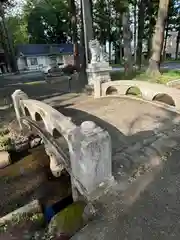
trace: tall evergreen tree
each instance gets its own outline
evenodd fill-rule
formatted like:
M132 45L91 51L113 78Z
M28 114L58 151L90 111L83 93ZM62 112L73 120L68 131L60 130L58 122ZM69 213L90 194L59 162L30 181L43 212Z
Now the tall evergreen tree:
M152 45L152 55L149 61L149 66L147 70L147 73L151 75L159 75L160 73L160 66L161 54L163 45L164 35L165 22L167 17L169 2L169 0L160 0L159 2L158 17L156 23L155 32L153 36Z

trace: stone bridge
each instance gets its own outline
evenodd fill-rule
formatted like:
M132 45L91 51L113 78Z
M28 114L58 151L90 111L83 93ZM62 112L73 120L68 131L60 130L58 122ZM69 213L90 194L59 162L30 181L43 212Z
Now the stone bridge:
M103 83L102 83L98 81L96 82L95 91L95 96L96 98L100 97L104 97L110 95L118 95L116 96L123 95L127 95L131 89L136 88L138 89L140 96L141 94L142 99L150 101L155 101L164 102L164 103L175 107L177 109L175 110L180 110L180 100L179 102L180 96L180 91L177 89L173 88L160 84L153 83L141 81L127 80L121 81L111 81Z
M82 194L87 200L92 200L105 192L103 191L111 186L118 185L123 191L128 188L130 182L138 177L147 170L161 164L162 160L166 158L172 149L176 148L180 139L180 116L176 110L179 106L178 97L180 96L179 90L160 85L131 81L122 81L122 83L112 82L104 83L100 85L100 95L95 99L82 94L63 101L57 98L46 100L46 103L31 99L19 89L12 95L16 113L21 129L28 129L42 137L46 151L50 158L50 167L52 172L55 176L59 176L65 168L70 173L74 199L79 198ZM132 87L138 87L142 94L144 100L137 98L125 96L127 90ZM171 106L152 103L146 100L152 100L159 94L166 96L159 100L170 104ZM110 95L116 89L115 95L106 97L109 88L111 88ZM95 87L95 96L97 97L97 90Z
M100 188L106 188L113 180L112 172L111 149L111 139L107 131L104 130L99 127L92 121L85 121L79 126L75 125L71 120L71 118L65 116L50 106L42 102L28 98L26 94L20 90L16 90L12 96L14 104L16 115L21 129L30 131L35 134L37 134L42 138L46 152L50 159L50 168L54 176L59 177L64 169L68 172L71 177L71 182L74 200L76 199L81 195L90 201L95 195L97 198L97 193Z

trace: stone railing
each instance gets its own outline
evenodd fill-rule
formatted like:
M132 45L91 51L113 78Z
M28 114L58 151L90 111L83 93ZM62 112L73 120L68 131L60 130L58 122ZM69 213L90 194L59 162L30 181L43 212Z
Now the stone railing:
M105 97L109 95L126 95L132 90L130 89L136 88L139 92L142 98L142 99L150 101L158 101L172 106L176 108L176 110L180 110L180 90L166 86L162 84L151 83L147 82L131 80L122 80L118 81L111 81L103 83L97 80L94 84L94 97L96 98Z
M12 95L17 119L22 130L28 127L29 131L33 131L33 128L42 138L46 151L50 158L50 167L53 174L58 177L64 168L68 171L71 177L71 180L73 192L73 197L77 198L79 194L82 195L88 199L92 199L92 196L96 197L113 181L112 172L111 149L111 139L107 131L104 130L99 127L93 122L83 122L80 126L76 126L71 120L71 119L65 116L50 106L42 102L28 98L26 94L20 90L16 90ZM63 136L67 144L69 153L69 160L66 154L64 154L59 138Z

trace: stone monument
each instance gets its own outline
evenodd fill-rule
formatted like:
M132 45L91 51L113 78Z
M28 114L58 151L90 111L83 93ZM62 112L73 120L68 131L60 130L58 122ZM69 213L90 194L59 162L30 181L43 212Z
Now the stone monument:
M89 46L91 53L91 61L87 68L88 81L88 85L92 87L92 89L98 80L99 83L111 81L110 72L112 68L110 66L108 61L108 57L106 53L104 52L102 47L101 47L99 42L95 39L96 40L92 40L89 42Z

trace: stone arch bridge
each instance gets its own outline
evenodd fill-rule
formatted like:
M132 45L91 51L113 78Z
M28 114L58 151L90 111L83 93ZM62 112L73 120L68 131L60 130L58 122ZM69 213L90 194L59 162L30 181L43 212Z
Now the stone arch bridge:
M28 130L37 133L42 137L46 151L50 158L50 166L52 173L58 177L65 168L70 174L74 200L78 198L81 194L88 200L92 200L105 193L104 191L117 184L123 188L128 185L130 179L136 179L144 171L160 164L163 157L170 151L178 145L180 129L179 125L180 117L178 113L180 106L179 100L180 96L179 90L156 84L132 81L114 81L116 82L96 83L94 93L96 99L83 95L60 103L57 110L46 103L28 98L26 94L20 90L16 90L12 96L17 118L20 126L22 130L28 128ZM144 100L125 96L131 87L138 87ZM169 105L152 104L146 101L158 100Z

